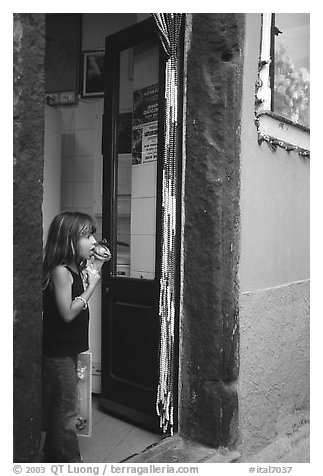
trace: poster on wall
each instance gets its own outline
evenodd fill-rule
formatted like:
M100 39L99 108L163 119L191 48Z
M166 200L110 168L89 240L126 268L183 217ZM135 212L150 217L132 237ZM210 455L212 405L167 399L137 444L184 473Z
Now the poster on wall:
M135 165L153 162L157 160L158 117L158 85L154 85L134 91L133 104L132 129L132 164Z
M78 355L77 367L78 389L78 412L76 426L78 435L83 436L90 437L92 432L92 406L91 393L92 391L91 386L92 358L92 354L89 352L84 352Z

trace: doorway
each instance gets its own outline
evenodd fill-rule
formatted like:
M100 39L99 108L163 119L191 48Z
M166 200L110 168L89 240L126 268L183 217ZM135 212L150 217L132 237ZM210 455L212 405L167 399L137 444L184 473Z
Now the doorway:
M163 108L165 59L154 28L153 19L148 19L106 38L105 98L103 128L103 236L107 238L112 252L111 263L103 269L102 318L102 371L100 408L156 432L160 432L159 419L156 413L156 397L158 382L159 348L160 330L158 309L161 256L161 187L163 143Z

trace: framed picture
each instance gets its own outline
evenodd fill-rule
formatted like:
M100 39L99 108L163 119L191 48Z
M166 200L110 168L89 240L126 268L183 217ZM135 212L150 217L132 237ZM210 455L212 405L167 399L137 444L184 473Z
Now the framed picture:
M85 97L103 96L104 92L104 74L105 50L99 50L97 51L87 51L83 52L83 73L82 92L82 96Z

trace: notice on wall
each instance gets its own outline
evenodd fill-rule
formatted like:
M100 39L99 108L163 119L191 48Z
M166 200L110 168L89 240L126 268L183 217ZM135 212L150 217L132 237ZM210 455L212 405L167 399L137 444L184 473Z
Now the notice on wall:
M134 91L133 111L132 132L132 164L135 165L157 161L158 117L158 85L153 85L148 87Z

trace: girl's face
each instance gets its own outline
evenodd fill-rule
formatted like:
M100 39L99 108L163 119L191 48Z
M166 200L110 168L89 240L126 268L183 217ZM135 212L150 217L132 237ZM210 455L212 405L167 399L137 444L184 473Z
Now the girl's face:
M92 251L96 243L96 240L94 234L91 234L80 237L77 243L78 252L81 259L87 260L90 259L91 255L92 255Z

